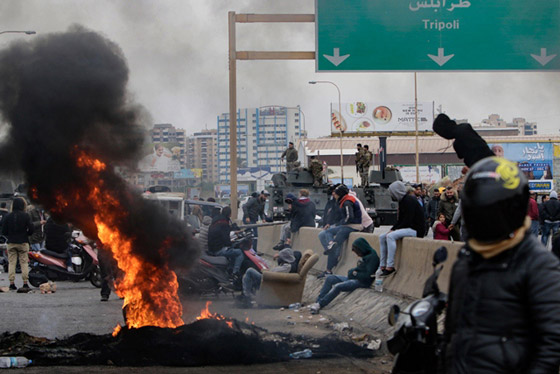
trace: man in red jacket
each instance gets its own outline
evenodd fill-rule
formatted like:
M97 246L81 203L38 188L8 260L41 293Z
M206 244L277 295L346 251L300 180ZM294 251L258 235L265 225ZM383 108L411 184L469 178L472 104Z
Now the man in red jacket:
M531 219L531 223L530 232L536 236L534 237L538 237L540 223L539 222L539 214L538 205L536 201L537 196L536 193L532 192L531 191L530 196L528 208L528 215Z

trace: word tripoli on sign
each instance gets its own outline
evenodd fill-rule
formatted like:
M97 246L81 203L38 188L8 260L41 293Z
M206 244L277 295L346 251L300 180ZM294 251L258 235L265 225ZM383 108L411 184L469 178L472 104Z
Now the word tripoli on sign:
M447 29L459 29L460 27L459 20L454 20L451 22L447 22L437 21L439 20L432 21L428 19L421 20L424 24L424 29L430 29L428 30L434 29L439 31Z

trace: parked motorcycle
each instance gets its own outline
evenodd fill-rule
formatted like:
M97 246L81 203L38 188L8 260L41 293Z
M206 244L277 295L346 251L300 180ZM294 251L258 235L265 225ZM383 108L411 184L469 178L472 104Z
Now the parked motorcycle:
M67 263L68 257L68 253L60 253L44 249L37 251L29 251L29 258L30 262L29 281L33 287L37 287L41 284L51 280L56 281L69 280L76 281L88 279L96 287L100 288L102 282L95 242L88 239L80 233L73 233L69 240L69 249L71 253L71 266L74 271L68 271Z
M181 291L188 294L193 294L206 295L210 294L217 295L221 293L232 293L241 289L241 279L233 279L230 272L228 258L221 256L214 256L210 255L205 251L200 257L198 263L191 269L187 271L178 271L177 274ZM244 274L247 269L251 267L261 272L269 267L264 259L257 254L253 249L243 250L244 259L239 273ZM242 240L253 240L252 228L236 231L232 238L232 248L239 248Z
M434 272L425 282L422 299L415 301L407 306L403 312L396 304L392 306L388 316L389 324L393 326L397 325L397 329L392 338L387 341L388 350L395 356L392 373L396 374L401 373L436 373L437 369L439 352L438 347L441 340L441 334L438 334L438 324L437 320L447 305L447 295L439 290L437 280L444 265L437 267L447 259L447 247L440 247L435 252L433 258Z

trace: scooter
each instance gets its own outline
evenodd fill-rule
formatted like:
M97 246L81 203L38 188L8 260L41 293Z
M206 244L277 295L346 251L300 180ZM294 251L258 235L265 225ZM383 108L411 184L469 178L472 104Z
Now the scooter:
M437 320L447 305L447 295L439 290L437 283L438 278L443 266L437 266L447 259L447 247L439 247L433 255L434 272L427 280L424 287L422 298L408 305L403 312L396 304L391 307L388 317L389 325L398 327L392 338L387 341L387 347L390 353L395 355L392 374L416 373L436 373L438 368L439 344L441 340L441 334L438 334L438 324Z
M179 281L181 292L188 294L209 295L218 295L221 293L232 293L241 289L241 279L234 280L231 275L229 269L229 262L227 258L222 256L213 256L205 252L200 257L198 263L191 269L187 271L177 271L177 276ZM242 275L250 266L260 272L268 268L267 262L252 249L243 250L244 259L240 271ZM253 235L251 229L236 231L232 238L232 248L239 248L242 240L252 240Z
M29 251L29 258L30 262L29 281L33 287L38 287L49 280L57 281L68 280L77 281L88 279L96 287L100 288L102 282L95 242L88 239L80 233L74 232L69 241L69 250L71 254L71 266L73 271L69 271L67 266L68 254L55 252L45 249L38 251Z

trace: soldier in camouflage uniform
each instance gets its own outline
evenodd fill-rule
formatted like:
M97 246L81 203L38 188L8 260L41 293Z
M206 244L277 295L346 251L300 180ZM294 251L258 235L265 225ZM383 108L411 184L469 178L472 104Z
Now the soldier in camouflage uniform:
M297 150L295 150L293 142L289 142L289 145L287 149L283 152L281 156L281 160L283 161L284 157L286 158L287 166L287 172L291 172L294 168L294 164L298 159L298 154Z
M361 184L362 187L365 187L369 186L369 168L372 164L373 156L372 152L369 151L369 147L368 145L364 145L362 149L363 150L363 154L361 158L360 170Z
M317 156L311 156L311 162L309 166L309 171L312 173L314 182L313 185L316 187L320 187L323 183L323 166L320 161L315 157Z
M362 165L365 154L364 153L364 149L360 143L358 143L357 146L357 151L355 155L356 171L357 174L361 176L362 172Z

